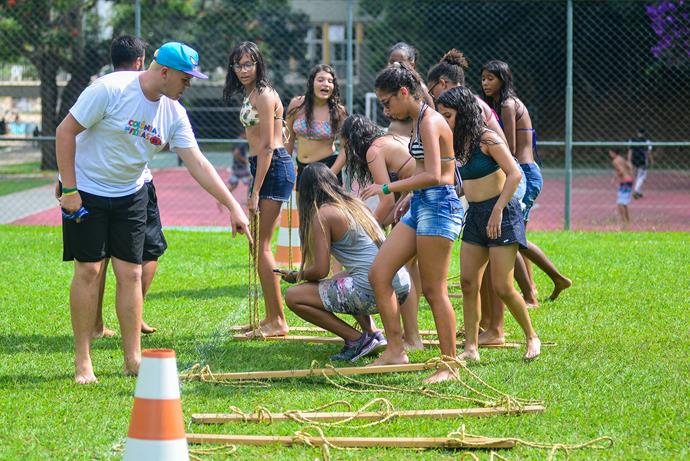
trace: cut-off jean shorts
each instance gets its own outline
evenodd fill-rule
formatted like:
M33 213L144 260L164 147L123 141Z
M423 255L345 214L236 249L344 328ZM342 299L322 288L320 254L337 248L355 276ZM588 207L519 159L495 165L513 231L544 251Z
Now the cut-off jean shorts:
M536 163L530 163L526 164L519 164L523 172L523 177L526 178L526 190L523 198L522 198L524 222L529 222L529 215L536 199L542 190L543 184L543 179L541 171L539 167Z
M453 241L457 239L462 231L464 224L464 210L454 187L450 185L441 185L413 191L410 208L406 214L402 217L401 222L415 230L417 236L437 236L444 237Z
M319 282L319 294L326 310L333 313L356 315L370 315L378 313L376 302L373 291L364 290L355 286L354 279L349 276L336 277L338 278L327 279ZM395 292L399 304L403 304L409 295L410 285L408 284L401 287L399 292Z
M292 192L294 188L296 178L294 165L291 158L284 146L274 149L271 159L271 163L264 180L263 184L259 193L259 198L285 202L289 201ZM249 157L250 169L253 178L256 178L257 160L257 156ZM252 179L250 191L253 191L254 179Z

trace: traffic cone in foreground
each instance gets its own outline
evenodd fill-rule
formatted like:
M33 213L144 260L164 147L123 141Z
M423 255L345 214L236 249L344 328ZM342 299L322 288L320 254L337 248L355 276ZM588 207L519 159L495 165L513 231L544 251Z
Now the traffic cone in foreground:
M301 251L299 233L299 216L296 203L296 192L293 191L290 199L292 206L290 211L287 202L283 203L281 210L280 223L277 246L275 256L276 264L287 268L292 260L293 268L298 269L301 262Z
M162 460L171 461L190 460L184 426L176 361L175 351L171 349L149 349L143 351L135 392L135 396L130 425L124 453L124 461L149 461Z

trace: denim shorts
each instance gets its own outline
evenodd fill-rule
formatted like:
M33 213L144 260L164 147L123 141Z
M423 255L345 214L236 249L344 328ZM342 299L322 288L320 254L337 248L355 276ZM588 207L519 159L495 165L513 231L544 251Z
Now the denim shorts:
M535 201L542 189L543 185L543 179L541 171L539 167L536 163L530 163L526 164L519 164L523 172L523 177L526 178L526 190L522 202L524 204L523 211L524 222L529 222L529 215Z
M290 199L295 183L295 171L291 156L284 147L274 148L270 166L266 175L261 189L258 196L262 199L268 199L277 201L286 202ZM256 177L257 156L249 157L250 166L250 170L253 177ZM249 190L253 191L254 179Z
M438 236L447 238L451 240L456 240L462 231L464 223L464 211L453 185L441 185L413 191L410 208L406 214L402 217L401 222L415 230L417 236Z
M353 278L349 276L323 280L319 282L319 294L326 310L333 313L356 315L370 315L378 313L378 310L373 292L369 292L356 287ZM406 285L401 293L396 293L398 303L401 304L405 302L409 294L409 285Z
M522 212L518 201L513 197L503 210L501 226L501 235L495 239L488 238L486 227L495 204L500 196L497 196L481 202L470 202L463 234L462 241L485 247L504 246L510 245L518 243L521 249L527 249L527 243L525 235L525 227Z
M527 189L527 181L526 176L523 172L521 179L515 192L512 196L517 199L519 203L522 203L524 197ZM514 160L517 165L522 166L516 161L518 160Z

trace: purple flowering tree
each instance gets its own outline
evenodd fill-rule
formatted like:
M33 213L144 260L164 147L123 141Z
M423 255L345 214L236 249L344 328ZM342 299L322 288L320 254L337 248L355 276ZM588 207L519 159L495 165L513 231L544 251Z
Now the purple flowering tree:
M658 39L656 44L651 48L651 52L654 57L662 60L671 65L681 65L690 63L690 1L682 0L661 0L652 2L646 6L646 13L651 22L651 26Z

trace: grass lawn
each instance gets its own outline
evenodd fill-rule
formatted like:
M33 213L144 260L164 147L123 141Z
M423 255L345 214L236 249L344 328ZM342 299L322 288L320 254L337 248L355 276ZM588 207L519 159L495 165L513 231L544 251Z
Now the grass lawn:
M554 443L580 443L606 434L616 440L612 449L572 451L570 459L688 459L690 455L690 370L689 365L690 285L688 266L690 247L687 234L639 233L550 233L531 233L531 237L575 283L557 301L530 312L542 340L558 342L556 347L545 347L542 356L531 364L521 361L522 350L482 350L482 363L470 366L483 379L511 395L544 400L547 410L542 414L458 420L395 420L365 429L324 429L327 436L444 436L464 423L468 433ZM122 456L116 447L125 441L136 379L122 377L122 354L118 338L95 341L92 358L101 384L81 387L73 384L73 350L68 301L72 266L61 262L61 237L59 229L0 226L0 272L4 275L0 298L3 313L0 323L0 459L116 459ZM160 331L142 340L145 348L170 347L176 349L180 371L198 362L220 371L308 368L313 359L324 363L337 346L231 341L227 330L230 325L246 323L246 244L225 234L172 232L166 233L170 244L145 305L145 319ZM336 388L319 378L273 381L268 388L237 388L198 383L182 383L182 399L187 431L277 435L291 435L301 427L298 423L242 424L209 427L190 423L192 412L225 412L234 405L249 413L259 404L276 411L313 408L338 399L348 400L357 408L375 397L387 397L397 409L446 408L471 405L408 394L357 394ZM331 450L332 459L427 460L460 458L459 451L370 450ZM275 460L313 459L319 455L315 448L240 447L232 458L247 459L268 456ZM361 378L371 382L416 388L427 372ZM509 460L547 459L548 451L523 447L500 452ZM116 327L113 279L110 275L105 304L106 325ZM459 395L470 395L457 382L435 386L436 390ZM420 328L433 328L429 308L424 304L420 313ZM551 293L550 281L536 271L541 298ZM521 339L517 324L507 316L509 339ZM423 361L436 355L433 350L411 354L412 361ZM489 459L489 452L476 452L480 459ZM291 325L304 324L290 315Z
M16 164L0 165L0 196L22 191L41 186L54 182L57 177L57 171L44 171L40 170L40 162L26 162Z
M0 196L7 195L12 193L26 190L52 183L55 181L55 177L50 178L6 178L0 179Z

